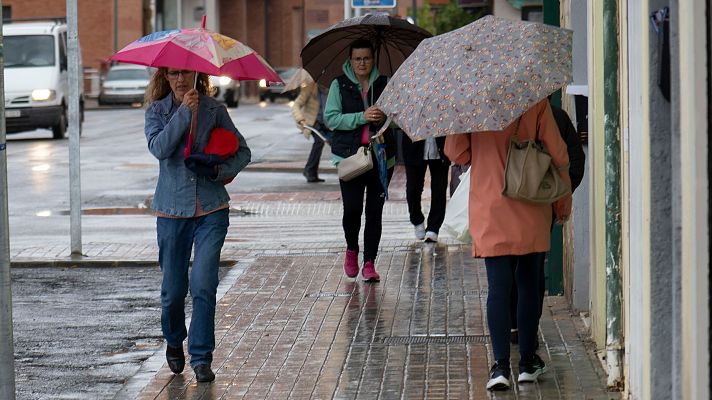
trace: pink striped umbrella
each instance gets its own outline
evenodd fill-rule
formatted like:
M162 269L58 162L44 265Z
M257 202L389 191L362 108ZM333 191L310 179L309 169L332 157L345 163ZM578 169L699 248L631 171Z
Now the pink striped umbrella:
M282 83L281 79L271 66L258 54L252 49L236 40L215 32L205 29L205 17L204 15L201 28L178 29L156 32L143 37L131 43L113 55L111 59L116 61L155 67L166 67L178 69L192 70L215 76L226 76L236 80L265 80L272 83Z

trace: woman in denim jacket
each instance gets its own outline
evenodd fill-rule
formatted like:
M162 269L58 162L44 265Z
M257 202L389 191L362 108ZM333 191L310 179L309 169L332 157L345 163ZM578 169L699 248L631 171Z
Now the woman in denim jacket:
M148 106L145 116L145 132L149 150L159 161L159 175L152 206L157 216L157 238L159 249L159 263L163 275L161 291L161 322L163 334L167 342L166 359L172 373L181 373L185 364L183 341L187 337L191 365L199 382L210 382L216 377L211 369L212 355L215 346L214 325L219 259L229 223L229 196L223 184L224 180L234 177L250 162L251 154L243 136L236 129L225 108L206 94L210 88L208 77L202 73L195 80L195 72L161 67L154 73L146 95ZM233 155L216 163L185 163L185 154L200 154L206 145L212 130L220 127L235 133L239 143L238 151ZM185 330L185 298L190 287L193 307L190 331ZM187 152L188 137L191 130L193 134L191 150ZM195 249L189 280L189 262L193 245Z

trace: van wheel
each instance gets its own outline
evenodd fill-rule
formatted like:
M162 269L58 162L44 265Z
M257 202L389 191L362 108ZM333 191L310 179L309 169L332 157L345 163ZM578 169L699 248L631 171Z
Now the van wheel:
M66 113L66 107L65 107L59 119L58 123L52 126L53 139L62 139L66 137L66 133L67 129L68 121Z

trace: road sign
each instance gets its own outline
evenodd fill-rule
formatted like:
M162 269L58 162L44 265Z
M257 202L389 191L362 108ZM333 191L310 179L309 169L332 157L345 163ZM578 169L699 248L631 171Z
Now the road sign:
M351 0L351 6L354 8L396 8L396 0Z

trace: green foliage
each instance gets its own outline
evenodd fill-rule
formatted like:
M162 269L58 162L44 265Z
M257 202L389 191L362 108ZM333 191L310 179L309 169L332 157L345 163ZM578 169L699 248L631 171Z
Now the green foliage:
M436 34L434 18L434 14L428 0L424 0L423 5L417 8L416 19L416 24L420 27L424 29L433 34ZM408 16L413 16L412 7L408 7Z
M484 10L472 13L458 6L456 0L451 0L448 4L439 9L435 18L435 34L442 34L457 29L470 23L483 16Z

